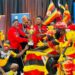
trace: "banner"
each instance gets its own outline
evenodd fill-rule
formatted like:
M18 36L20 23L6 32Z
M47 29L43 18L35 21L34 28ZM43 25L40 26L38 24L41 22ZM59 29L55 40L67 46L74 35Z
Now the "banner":
M22 17L25 16L29 19L30 19L30 14L28 13L16 13L14 14L15 13L11 14L11 23L12 23L14 19L18 19L19 22L22 23Z

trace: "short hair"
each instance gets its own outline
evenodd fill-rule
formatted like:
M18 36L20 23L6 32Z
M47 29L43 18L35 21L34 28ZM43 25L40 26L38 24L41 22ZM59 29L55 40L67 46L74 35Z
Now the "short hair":
M14 19L13 22L14 23L16 21L18 21L18 19Z
M43 20L43 17L42 16L38 16L35 18L41 18L39 19Z

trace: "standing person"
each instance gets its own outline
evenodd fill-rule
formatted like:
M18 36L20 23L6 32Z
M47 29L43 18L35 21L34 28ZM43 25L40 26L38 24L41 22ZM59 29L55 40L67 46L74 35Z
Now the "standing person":
M27 34L27 30L31 27L28 25L28 18L25 16L23 16L22 18L22 22L23 23L19 24L19 27L22 31L23 32Z
M9 29L8 34L8 39L10 42L11 48L15 50L17 49L18 51L21 50L22 50L21 44L19 44L23 42L27 43L29 41L27 40L29 39L20 37L21 34L19 29L18 26L18 20L14 20L13 23L12 27Z
M19 35L23 38L27 38L28 39L29 34L28 33L28 29L29 31L30 27L28 23L28 18L25 16L23 16L22 19L22 23L19 23L18 28L22 35ZM24 49L26 43L25 42L21 42L22 49Z
M21 37L22 34L20 33L22 32L18 27L18 20L14 20L13 23L12 27L9 29L8 34L8 39L10 42L10 46L13 51L17 53L18 53L23 49L21 43L25 42L23 43L25 43L24 48L25 46L28 41L28 39L26 38ZM20 75L20 71L22 71L23 65L21 57L15 59L12 57L11 56L11 60L13 63L16 59L16 61L19 65L20 66L19 69L19 73L18 71L19 74L17 75Z
M41 16L37 16L36 20L35 21L36 24L33 26L34 31L32 37L32 39L34 43L34 49L36 47L38 42L40 41L38 40L42 40L43 36L42 38L43 35L47 30L46 26L42 24L43 22L43 18Z

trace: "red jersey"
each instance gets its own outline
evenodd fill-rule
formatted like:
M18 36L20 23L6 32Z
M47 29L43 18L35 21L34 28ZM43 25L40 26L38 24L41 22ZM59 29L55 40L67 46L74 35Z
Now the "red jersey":
M47 30L46 26L44 25L42 25L39 29L39 26L37 25L35 25L33 26L34 32L32 36L32 39L34 43L34 47L36 47L36 46L40 39L41 41L42 39L42 37L38 35L45 33Z
M16 49L22 50L20 49L22 49L20 43L24 42L28 42L29 41L25 38L21 38L20 35L23 35L19 33L22 33L19 31L21 30L14 27L11 27L8 32L8 39L10 42L10 44L11 48Z

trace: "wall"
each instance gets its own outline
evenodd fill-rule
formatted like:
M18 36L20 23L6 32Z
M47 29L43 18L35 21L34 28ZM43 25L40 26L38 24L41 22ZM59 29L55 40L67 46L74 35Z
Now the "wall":
M34 22L34 21L36 17L36 16L40 15L44 17L48 6L50 2L50 0L0 0L0 13L1 15L4 14L6 15L6 25L5 26L6 34L10 26L10 22L11 18L10 20L11 13L20 13L18 12L22 13L26 13L24 12L28 13L27 12L31 14L32 21ZM69 5L69 8L72 15L72 8L73 10L72 3L73 5L73 0L67 0ZM66 0L60 0L62 4L65 4ZM56 3L58 0L55 0Z

